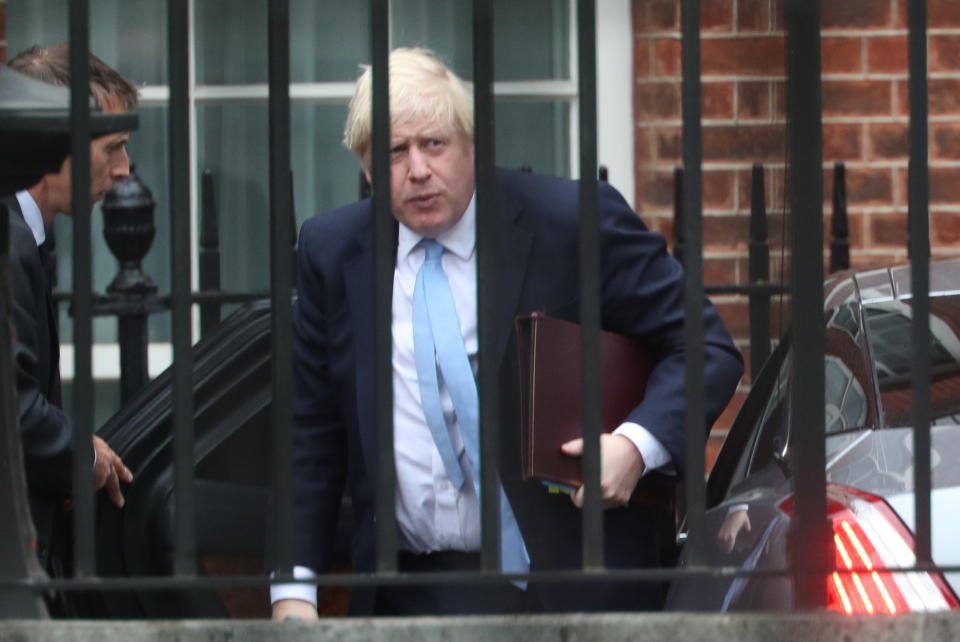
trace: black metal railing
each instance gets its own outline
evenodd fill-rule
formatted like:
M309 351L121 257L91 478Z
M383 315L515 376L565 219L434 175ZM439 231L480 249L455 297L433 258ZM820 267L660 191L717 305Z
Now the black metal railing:
M99 299L92 294L89 213L76 207L74 228L73 291L75 362L75 579L45 581L23 575L0 577L3 587L28 593L52 587L71 590L266 585L267 577L198 577L194 489L191 305L201 301L204 334L213 326L228 295L209 292L219 284L203 275L200 294L191 293L189 191L189 64L190 2L169 0L171 295L161 301L172 310L174 360L172 368L175 490L174 575L124 579L96 578L90 439L93 432L91 325ZM796 443L796 515L791 559L804 561L804 569L795 568L800 607L822 607L827 563L824 462L823 352L823 246L819 7L804 0L786 1L788 89L789 198L792 215L791 260L804 270L793 269L790 286L794 339L792 422L804 425L808 437ZM594 1L578 0L580 105L581 321L583 346L584 416L586 494L583 524L583 570L534 573L537 581L600 580L613 573L618 579L659 580L689 574L707 576L751 571L709 568L702 564L705 494L702 476L691 474L685 489L690 567L686 570L652 569L604 572L599 466L599 348L595 36ZM291 293L292 196L290 186L289 1L270 0L268 13L272 351L273 355L272 408L277 580L290 580L292 564ZM769 283L761 168L754 168L749 283L737 290L711 288L703 283L701 103L699 62L700 10L699 0L682 0L684 171L677 174L677 204L683 214L677 237L685 267L685 323L687 391L687 469L704 469L702 302L704 293L747 293L751 298L751 327L769 313L769 297L782 291ZM929 245L924 2L909 2L910 98L910 254L913 271L915 464L917 567L930 565L929 305L927 300ZM378 188L374 194L375 245L376 393L381 400L392 397L390 305L395 250L390 212L388 80L389 2L372 0L373 134L372 172ZM494 372L492 345L495 230L490 212L494 206L493 30L491 0L474 0L474 61L479 269L480 373ZM377 573L319 577L320 586L425 582L424 577L396 575L397 540L394 513L393 425L390 403L378 406ZM71 115L74 202L89 202L89 122L86 62L89 45L88 1L70 3ZM480 374L483 497L496 498L498 398L495 380ZM498 569L497 501L483 501L483 570ZM212 277L216 251L209 236L216 225L205 218L201 242L203 272ZM754 372L771 341L768 332L753 336ZM10 360L4 360L0 382L10 382ZM490 573L464 575L467 580L490 581ZM847 246L837 244L831 253L839 262ZM205 175L204 195L213 194ZM205 216L214 209L204 197Z
M927 73L926 1L908 3L908 30L909 111L910 117L909 140L909 214L908 219L909 253L911 262L912 310L913 378L914 456L915 524L916 558L919 567L932 565L931 548L931 459L930 455L931 391L929 272L930 244L929 210L928 127Z

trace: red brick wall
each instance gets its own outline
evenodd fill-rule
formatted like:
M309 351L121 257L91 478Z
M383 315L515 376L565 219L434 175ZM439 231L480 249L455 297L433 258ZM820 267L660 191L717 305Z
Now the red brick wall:
M705 283L746 283L751 163L765 164L767 201L770 214L771 278L779 279L779 247L783 237L785 134L785 53L782 0L701 0L702 50L703 170ZM825 230L829 231L833 163L841 159L846 165L852 265L863 268L907 260L906 247L908 97L906 0L847 0L822 3L823 144L825 205ZM633 0L636 137L636 202L644 220L670 238L673 201L672 170L681 161L681 61L679 0ZM931 246L934 256L960 254L960 1L928 0ZM721 295L713 298L749 362L746 298ZM711 436L710 454L717 448L750 383L749 371L736 399Z

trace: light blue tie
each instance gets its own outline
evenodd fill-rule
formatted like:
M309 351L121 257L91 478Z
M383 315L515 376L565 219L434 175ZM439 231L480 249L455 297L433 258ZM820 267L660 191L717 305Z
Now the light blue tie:
M420 241L426 252L426 258L417 276L413 298L414 349L423 411L449 478L460 489L465 478L453 448L441 405L437 373L437 361L453 403L473 475L474 488L480 498L479 423L479 403L476 383L465 347L451 290L441 264L444 247L431 238ZM526 573L529 569L529 558L517 523L503 488L500 484L501 567L505 573ZM524 589L527 582L515 582Z

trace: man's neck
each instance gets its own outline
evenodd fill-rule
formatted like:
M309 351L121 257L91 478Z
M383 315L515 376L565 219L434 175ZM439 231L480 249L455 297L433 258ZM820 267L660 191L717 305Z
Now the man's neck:
M54 219L56 212L52 210L49 202L47 186L44 180L41 181L27 190L36 203L42 215L44 225L47 226L51 225Z

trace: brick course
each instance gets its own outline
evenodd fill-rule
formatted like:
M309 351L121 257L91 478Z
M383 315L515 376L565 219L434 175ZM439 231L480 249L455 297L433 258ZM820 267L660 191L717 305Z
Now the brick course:
M764 162L772 279L789 268L781 261L785 203L786 116L783 0L702 0L701 5L702 100L703 120L704 274L705 283L746 283L751 164ZM824 189L824 230L829 234L832 211L833 162L846 163L851 264L864 269L907 260L907 173L909 120L906 0L847 0L822 4L821 61L822 77ZM643 219L672 239L673 169L681 160L681 89L680 0L633 0L637 182L636 203ZM928 0L928 64L931 248L934 256L960 255L960 9L958 0ZM727 295L714 298L739 347L745 350L748 343L747 298ZM711 448L719 444L743 394L739 394L711 436ZM825 264L829 262L829 238L825 242ZM740 393L747 391L750 377L745 377ZM771 305L778 317L787 308Z

